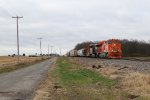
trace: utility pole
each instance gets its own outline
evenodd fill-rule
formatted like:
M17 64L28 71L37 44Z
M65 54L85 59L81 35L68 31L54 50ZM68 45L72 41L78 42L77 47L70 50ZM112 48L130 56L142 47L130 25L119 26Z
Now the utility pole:
M19 18L23 18L23 15L22 17L16 16L17 17L13 17L11 18L16 18L17 20L17 47L18 59L18 65L19 63L19 33L18 29L19 25L18 22Z
M53 46L51 46L51 53L52 55L52 50Z
M61 47L60 49L60 57L61 55Z
M48 46L48 58L50 56L49 51L49 43Z
M40 55L42 55L42 52L41 41L43 38L39 37L41 38L36 38L40 40Z

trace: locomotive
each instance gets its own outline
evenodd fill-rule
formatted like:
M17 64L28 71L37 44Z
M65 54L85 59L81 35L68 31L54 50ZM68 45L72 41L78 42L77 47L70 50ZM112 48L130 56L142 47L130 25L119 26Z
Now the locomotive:
M87 45L83 48L79 50L76 50L74 49L67 53L68 56L77 57L75 56L80 57L90 57L105 58L122 58L121 42L117 39L108 39L110 40L95 42L97 43L92 43L88 45Z
M121 58L122 56L121 44L119 40L115 39L110 39L110 40L98 42L97 45L97 56L101 58Z

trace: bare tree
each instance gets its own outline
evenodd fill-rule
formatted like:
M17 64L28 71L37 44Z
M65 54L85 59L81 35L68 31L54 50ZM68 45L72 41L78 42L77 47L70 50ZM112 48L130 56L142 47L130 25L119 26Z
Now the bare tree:
M90 44L94 42L88 41L85 42L79 43L75 46L76 51L77 50L79 50L84 48Z
M150 42L147 42L143 40L140 41L136 40L131 40L123 39L125 40L120 40L122 44L122 48L123 56L150 56Z

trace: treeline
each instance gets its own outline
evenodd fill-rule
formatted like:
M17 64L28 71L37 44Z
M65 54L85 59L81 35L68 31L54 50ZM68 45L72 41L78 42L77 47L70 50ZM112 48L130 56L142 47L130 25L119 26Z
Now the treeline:
M142 40L142 41L135 40L131 40L123 39L125 40L120 40L122 44L122 50L123 56L137 57L146 56L150 56L150 41L148 42Z
M87 42L78 43L75 47L74 49L78 50L83 49L83 48L88 46L90 44L94 42L90 41L85 41Z
M150 56L150 41L148 42L147 42L143 40L141 41L137 40L133 40L123 39L124 40L120 40L122 45L122 52L124 57L141 57ZM76 45L74 49L78 50L83 48L92 43L94 42L88 41L86 42L80 43Z

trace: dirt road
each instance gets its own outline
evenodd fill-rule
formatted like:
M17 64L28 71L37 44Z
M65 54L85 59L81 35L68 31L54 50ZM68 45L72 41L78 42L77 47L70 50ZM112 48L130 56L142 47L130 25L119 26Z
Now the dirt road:
M56 61L56 58L52 58L49 60L47 60L43 62L33 65L29 67L18 70L11 72L3 74L0 75L0 100L30 100L32 98L34 90L35 90L40 82L40 81L44 76L45 75L46 75L48 70L50 67L52 63Z

